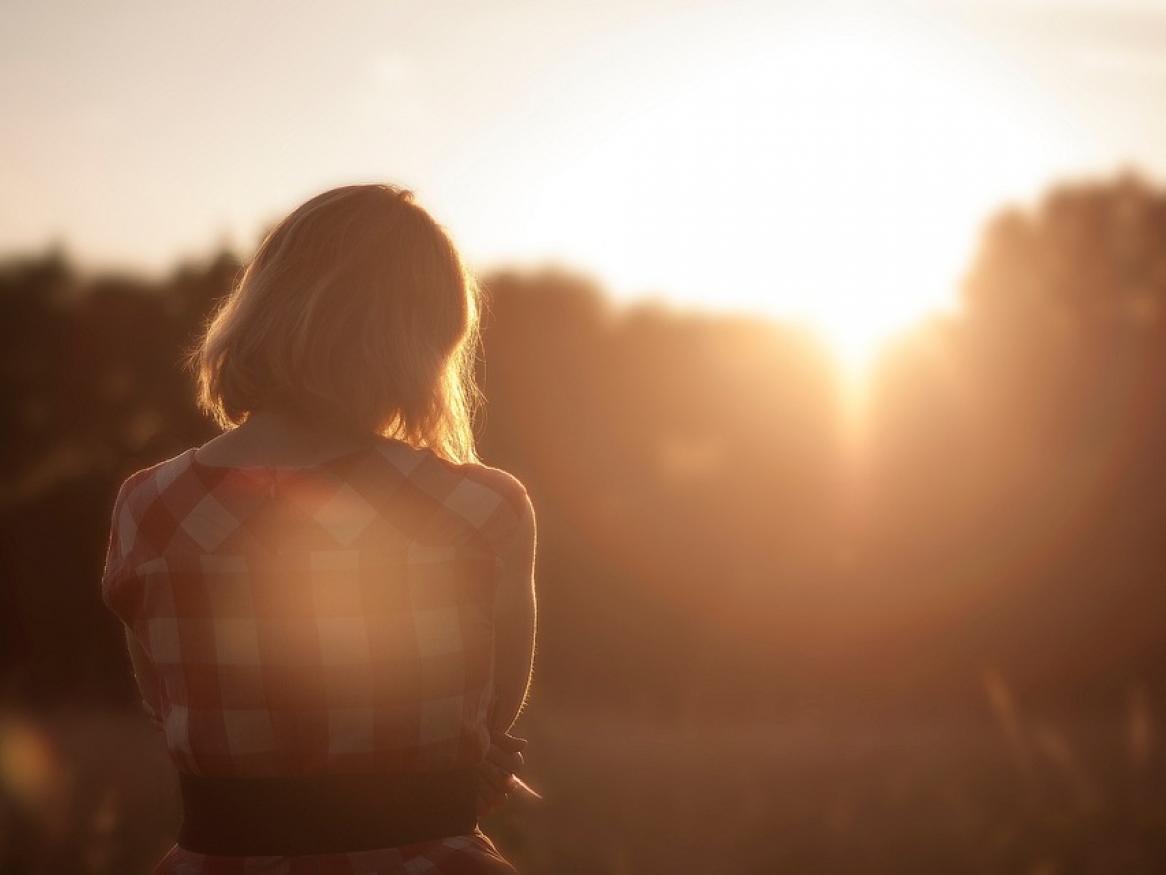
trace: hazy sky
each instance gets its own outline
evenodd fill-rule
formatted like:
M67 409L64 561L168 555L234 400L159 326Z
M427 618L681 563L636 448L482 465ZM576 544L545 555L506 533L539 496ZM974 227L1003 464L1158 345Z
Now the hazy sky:
M382 180L407 184L448 228L476 264L561 262L591 271L617 294L666 293L678 302L817 316L874 296L888 325L947 300L983 217L999 201L1029 199L1053 178L1111 173L1127 162L1166 177L1166 2L855 3L695 2L285 2L68 2L2 0L0 106L6 126L0 148L0 251L27 250L57 238L83 263L162 269L181 257L202 257L224 239L248 253L261 227L320 189L348 182Z

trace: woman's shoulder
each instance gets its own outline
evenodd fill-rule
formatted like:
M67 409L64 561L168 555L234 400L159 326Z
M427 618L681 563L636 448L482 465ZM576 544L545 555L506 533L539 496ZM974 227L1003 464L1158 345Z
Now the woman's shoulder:
M195 448L192 447L170 457L133 471L121 481L117 494L116 505L139 505L155 497L177 479L179 475L189 468Z
M500 551L507 549L524 530L532 527L533 509L528 492L521 480L506 470L477 463L463 463L455 467L462 480L445 502L478 528L485 537Z
M503 469L476 462L453 462L428 449L388 441L381 450L407 477L414 486L434 500L447 512L469 524L494 542L505 542L525 517L532 513L530 498L523 482L513 474Z
M192 449L150 465L134 470L120 482L113 504L106 558L102 580L102 596L111 607L114 586L125 571L134 567L138 562L154 555L151 543L156 528L157 516L155 512L160 497L188 466ZM169 531L172 527L167 524L160 528Z
M529 496L525 486L519 478L503 469L479 463L465 463L458 466L462 477L492 492L521 512L529 501Z
M477 462L455 462L445 458L429 448L416 446L393 440L385 440L381 445L382 454L391 460L401 472L422 486L427 492L467 498L480 497L504 501L520 511L529 500L526 488L520 479L506 470Z

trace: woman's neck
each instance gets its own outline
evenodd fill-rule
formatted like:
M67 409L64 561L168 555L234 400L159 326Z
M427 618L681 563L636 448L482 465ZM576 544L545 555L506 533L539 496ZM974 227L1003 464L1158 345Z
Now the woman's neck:
M208 464L223 465L310 465L356 449L375 440L375 436L358 437L338 429L330 429L309 423L287 411L269 407L252 412L243 424L222 434L203 445L197 452L199 460Z

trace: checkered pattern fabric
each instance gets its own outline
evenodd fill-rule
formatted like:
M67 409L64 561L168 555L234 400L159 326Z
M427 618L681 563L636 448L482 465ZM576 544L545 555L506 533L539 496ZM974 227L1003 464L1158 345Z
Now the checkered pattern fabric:
M157 713L172 760L180 770L213 776L278 775L365 771L422 771L470 766L482 760L489 745L487 714L493 698L493 602L499 556L515 533L529 499L519 480L495 468L451 464L427 450L388 438L339 458L307 468L207 466L196 459L194 449L128 477L116 498L102 589L104 602L135 635L152 662L157 688L142 690L144 702ZM472 871L427 863L422 851L411 868L347 868L353 854L318 872ZM184 850L183 867L165 871L235 872L220 862L194 869ZM472 835L454 857L486 853Z

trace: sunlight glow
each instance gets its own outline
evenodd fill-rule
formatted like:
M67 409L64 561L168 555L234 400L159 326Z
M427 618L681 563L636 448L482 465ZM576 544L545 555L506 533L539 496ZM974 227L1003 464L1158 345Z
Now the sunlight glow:
M688 70L670 82L651 80L596 120L603 136L577 144L572 162L547 175L534 216L557 215L554 237L539 237L550 226L526 227L523 249L572 253L579 263L591 265L624 297L658 291L682 306L760 313L808 325L830 343L846 372L857 379L885 340L934 311L954 309L959 277L972 255L979 226L1002 200L1030 190L1055 161L1055 123L989 58L973 56L956 42L851 18L844 23L816 21L744 38L739 33L691 61ZM520 220L507 229L524 237Z
M447 226L472 265L482 270L552 264L587 273L622 302L651 298L682 308L757 313L810 326L828 340L849 372L860 376L883 342L930 311L951 307L983 221L1005 203L1029 200L1053 182L1129 160L1162 174L1166 130L1146 108L1165 85L1137 35L1093 43L1081 23L1048 28L1041 16L1013 14L1002 4L829 0L825 3L598 1L589 4L467 3L401 22L395 4L359 0L339 19L322 6L296 3L278 16L278 33L258 48L249 35L272 24L253 3L198 9L159 3L111 28L96 7L63 18L26 3L5 32L16 88L8 90L9 117L25 119L8 137L0 181L20 208L0 217L0 237L17 249L59 239L84 264L168 272L177 257L201 258L225 241L246 256L266 228L307 198L333 185L376 180L405 184ZM83 61L89 73L79 85L72 66ZM179 43L151 36L171 32L188 36Z

